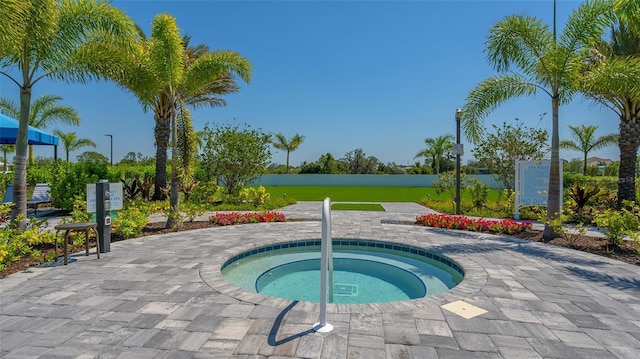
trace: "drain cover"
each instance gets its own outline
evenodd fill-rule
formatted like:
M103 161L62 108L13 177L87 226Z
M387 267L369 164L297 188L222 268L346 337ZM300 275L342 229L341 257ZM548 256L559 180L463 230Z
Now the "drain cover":
M335 283L333 287L333 291L334 295L347 296L357 296L358 294L358 285L350 284L339 284Z

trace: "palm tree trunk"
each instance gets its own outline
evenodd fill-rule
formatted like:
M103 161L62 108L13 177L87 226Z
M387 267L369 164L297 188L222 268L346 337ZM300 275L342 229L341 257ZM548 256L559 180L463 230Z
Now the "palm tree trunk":
M548 194L548 203L547 222L555 219L560 215L561 201L560 185L559 156L559 122L558 118L559 112L559 98L557 95L552 97L552 138L551 151L550 172ZM557 235L551 226L546 224L543 233L543 239L547 241L556 237Z
M586 176L587 174L587 157L588 153L586 152L584 153L583 168L583 175Z
M171 172L170 204L170 209L165 228L177 228L181 227L182 223L179 210L179 181L177 173L177 129L175 109L175 104L171 112L171 137L172 149Z
M34 160L33 145L29 145L29 165L33 165L34 164Z
M635 170L638 149L640 148L640 118L633 116L629 121L621 117L620 125L619 142L620 156L620 160L618 184L618 203L621 207L624 200L635 201Z
M163 113L155 114L155 128L154 130L156 146L156 165L153 200L164 200L167 195L162 191L166 188L167 182L167 175L166 171L167 159L167 149L170 136L170 119L169 112Z
M14 183L13 196L14 206L11 212L11 221L15 221L18 217L25 217L17 223L17 228L26 228L27 200L27 183L26 179L27 171L28 130L29 124L29 119L31 92L31 87L23 86L20 90L20 118L18 132L18 136L16 142L14 162Z
M289 156L290 152L288 151L287 150L286 165L286 173L289 174Z

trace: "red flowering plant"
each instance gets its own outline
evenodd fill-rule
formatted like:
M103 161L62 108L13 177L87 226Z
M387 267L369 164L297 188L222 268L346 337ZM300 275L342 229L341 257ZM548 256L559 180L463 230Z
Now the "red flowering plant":
M509 219L495 220L490 220L482 218L476 219L463 216L458 216L438 214L429 214L427 215L417 216L416 221L419 224L431 227L462 230L503 234L514 234L526 231L532 227L532 222L520 222Z
M283 222L287 219L283 213L267 211L258 213L257 212L241 213L237 212L223 213L216 213L210 216L210 222L222 226L238 224L253 223L276 222Z

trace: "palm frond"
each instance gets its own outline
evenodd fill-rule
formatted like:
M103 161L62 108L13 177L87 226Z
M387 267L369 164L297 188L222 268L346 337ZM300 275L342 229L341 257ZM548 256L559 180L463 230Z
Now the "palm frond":
M63 1L59 6L58 16L55 29L55 36L44 39L43 49L38 49L39 63L45 75L69 82L73 81L84 82L95 79L108 77L108 73L112 66L117 67L121 61L121 55L131 50L137 45L138 33L135 25L127 15L121 10L112 6L108 2L88 1Z
M16 102L11 99L3 97L0 97L0 112L3 113L8 116L17 119L19 118L19 106Z
M526 16L515 15L506 17L495 25L492 28L486 42L487 46L486 52L488 61L499 72L510 71L514 65L525 73L533 73L537 66L539 60L550 50L551 36L547 26L542 23L541 20Z
M508 100L525 95L531 95L535 94L537 90L537 86L528 82L522 77L516 74L496 76L483 81L475 88L471 90L466 99L466 103L462 108L462 125L465 135L471 143L475 143L480 139L484 129L483 120L489 113Z
M207 54L197 59L187 71L184 83L186 93L191 94L196 93L213 80L218 79L225 73L236 74L247 83L251 80L252 66L248 59L244 58L238 53L230 51L217 51Z
M635 101L640 101L640 68L640 57L615 58L611 58L597 66L593 67L578 80L577 86L579 90L588 93L598 94L605 98L626 98Z
M222 107L226 106L226 101L220 96L238 92L240 89L235 80L234 76L228 72L224 72L222 75L214 79L210 82L206 84L195 93L189 94L184 93L183 87L180 92L180 97L185 104L194 108L206 106L215 107Z
M177 88L181 83L184 72L183 62L184 60L184 49L175 18L167 14L159 14L153 18L151 26L152 30L149 50L149 54L152 60L151 65L153 69L153 73L158 77L160 82L170 87Z
M23 26L32 6L31 2L20 0L3 0L0 4L0 42L3 46L0 46L0 58L3 58L16 50L22 42L26 34Z
M192 124L190 111L182 106L180 106L176 117L177 135L176 140L177 144L176 155L178 175L182 181L187 181L192 179L195 166L195 162L198 146L197 134Z

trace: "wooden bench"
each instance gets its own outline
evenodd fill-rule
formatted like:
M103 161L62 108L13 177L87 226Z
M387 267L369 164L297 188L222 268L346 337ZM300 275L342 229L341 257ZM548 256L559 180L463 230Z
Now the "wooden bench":
M68 223L56 225L54 228L58 231L65 230L63 249L64 247L64 265L67 265L68 259L68 244L70 232L75 231L85 231L85 240L86 256L90 255L89 254L89 233L92 229L96 235L96 249L97 259L100 259L100 247L98 234L97 227L97 223L89 222L79 222L77 223ZM57 234L54 241L54 245L56 250L56 256L57 254Z

